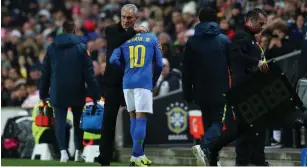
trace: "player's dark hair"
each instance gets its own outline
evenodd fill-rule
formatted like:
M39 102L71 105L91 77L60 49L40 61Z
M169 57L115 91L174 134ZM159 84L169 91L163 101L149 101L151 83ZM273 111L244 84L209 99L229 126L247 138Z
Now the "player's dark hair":
M267 14L262 10L258 8L256 8L252 10L247 13L246 16L245 22L248 22L250 19L257 20L259 19L259 16L260 14L266 17L267 17Z
M75 29L75 25L73 21L69 20L68 20L64 22L62 28L63 26L63 32L68 33L73 33Z
M199 12L199 18L200 22L216 22L217 20L217 14L216 10L212 9L214 8L208 7L203 7L205 8L201 8Z

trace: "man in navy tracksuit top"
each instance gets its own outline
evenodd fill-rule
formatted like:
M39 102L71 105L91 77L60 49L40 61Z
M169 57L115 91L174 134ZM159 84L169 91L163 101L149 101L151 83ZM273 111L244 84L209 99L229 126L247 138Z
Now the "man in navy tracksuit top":
M162 53L158 46L159 42L157 38L153 34L145 33L137 34L118 48L115 49L110 59L110 63L120 66L120 59L123 58L125 63L125 73L123 79L123 88L127 109L130 115L130 133L133 140L133 147L132 156L130 160L130 165L137 166L143 166L150 165L151 161L147 159L143 151L142 145L145 138L147 118L146 119L146 114L153 114L153 99L152 90L156 83L162 71ZM153 71L153 61L154 63L154 74Z
M74 34L75 32L75 24L71 21L65 21L63 24L63 34L56 36L53 43L48 48L47 53L43 61L42 74L40 85L40 97L44 102L50 96L50 102L54 108L55 116L55 123L56 135L61 153L61 162L67 162L69 158L67 151L65 129L68 107L72 107L73 119L75 135L74 139L76 151L75 156L75 161L81 161L81 151L82 147L83 133L79 127L81 114L85 103L86 91L85 83L86 83L93 98L96 101L100 99L99 87L93 70L93 64L90 56L87 50L86 45L82 44L80 38Z
M217 18L215 10L208 7L200 9L199 17L200 23L195 28L195 35L189 38L184 51L183 70L183 90L184 98L188 103L195 102L200 107L203 117L205 134L200 145L196 145L192 147L192 150L197 159L205 165L216 166L218 159L217 160L218 152L212 152L212 159L208 156L204 156L208 145L213 139L221 133L222 125L222 121L226 99L225 94L229 89L229 78L228 74L229 60L229 49L231 42L228 37L221 33L219 26L216 22Z

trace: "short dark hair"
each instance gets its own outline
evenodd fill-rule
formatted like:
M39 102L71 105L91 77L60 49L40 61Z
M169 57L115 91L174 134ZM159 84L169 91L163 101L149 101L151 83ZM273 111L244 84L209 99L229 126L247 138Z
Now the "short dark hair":
M199 12L199 18L200 22L209 22L211 21L216 22L217 20L217 14L216 10L212 9L214 8L207 7L203 7L205 8L201 8Z
M262 10L258 8L256 8L252 10L247 13L246 16L245 22L247 22L251 19L258 20L259 18L259 14L263 15L263 16L267 17L267 14Z
M75 29L75 25L73 21L70 20L64 21L62 28L63 26L63 32L70 33L72 33Z

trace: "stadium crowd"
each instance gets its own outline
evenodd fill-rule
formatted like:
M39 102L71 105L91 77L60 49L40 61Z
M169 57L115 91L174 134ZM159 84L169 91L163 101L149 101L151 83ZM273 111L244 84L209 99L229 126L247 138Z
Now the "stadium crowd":
M54 37L62 32L61 25L66 19L73 19L77 26L77 33L87 45L93 61L95 73L100 84L104 79L106 48L107 44L104 37L104 28L119 21L121 5L128 3L132 3L137 5L139 9L139 17L137 25L145 26L158 37L163 48L163 70L154 92L155 96L164 95L171 91L181 88L181 63L185 44L188 38L194 34L194 27L199 21L197 15L201 3L207 3L218 11L219 24L222 31L231 39L238 29L242 28L246 12L255 7L263 9L268 15L268 24L264 31L257 37L267 59L275 58L301 48L300 44L304 37L303 29L307 24L307 2L300 0L210 0L203 1L173 0L67 0L63 1L53 0L2 0L1 45L1 100L2 106L21 106L25 108L32 108L40 102L38 90L38 84L41 74L41 67L48 45L52 43Z

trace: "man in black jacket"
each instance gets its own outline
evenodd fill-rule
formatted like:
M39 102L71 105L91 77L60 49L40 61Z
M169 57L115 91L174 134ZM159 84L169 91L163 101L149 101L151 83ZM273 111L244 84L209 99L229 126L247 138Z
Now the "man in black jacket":
M256 40L255 35L261 32L263 27L266 23L267 20L265 12L261 10L256 8L248 12L246 16L246 21L243 30L236 33L232 40L230 64L232 75L232 85L234 86L239 83L245 80L250 74L254 72L259 68L262 72L266 72L268 69L268 65L266 64L264 54L258 44ZM258 133L245 135L239 137L236 141L236 151L237 155L236 160L236 165L241 166L246 166L251 163L258 166L266 166L265 156L264 152L265 146L265 135L263 131Z
M69 158L67 153L66 134L66 127L65 129L68 107L72 107L73 119L75 135L74 139L76 151L75 156L75 161L81 161L81 151L82 147L83 133L80 128L80 118L85 104L86 92L85 82L88 87L93 99L97 101L100 99L99 87L94 74L92 61L90 56L87 51L86 45L82 44L80 38L74 34L75 32L75 25L73 21L65 21L63 24L63 34L56 36L53 43L48 47L47 52L42 65L42 74L40 84L40 97L44 102L50 96L50 102L54 108L55 116L55 123L56 135L60 150L61 150L61 162L67 162Z
M221 33L219 26L216 22L217 18L216 11L208 7L200 9L199 17L200 23L195 28L195 35L189 38L185 47L183 65L183 87L184 99L189 103L194 102L199 106L200 106L203 117L205 135L201 141L201 145L197 145L192 147L193 152L196 158L201 161L204 165L217 166L217 153L211 158L202 156L204 155L203 150L207 148L207 144L211 142L212 139L221 133L222 125L222 118L226 101L225 93L229 90L228 61L229 48L231 43L227 36Z
M135 23L137 19L137 15L138 9L134 4L125 4L121 9L121 22L117 24L112 25L105 28L105 33L107 44L106 71L105 71L103 85L104 94L103 95L105 99L104 110L103 126L101 138L100 147L99 145L100 155L94 160L104 166L109 166L112 157L114 140L115 134L115 129L117 116L120 105L124 105L125 103L123 96L122 85L122 81L124 70L119 68L115 65L110 64L109 61L110 58L114 49L118 47L126 41L134 36L137 32L147 32L147 29L144 27L134 27Z

